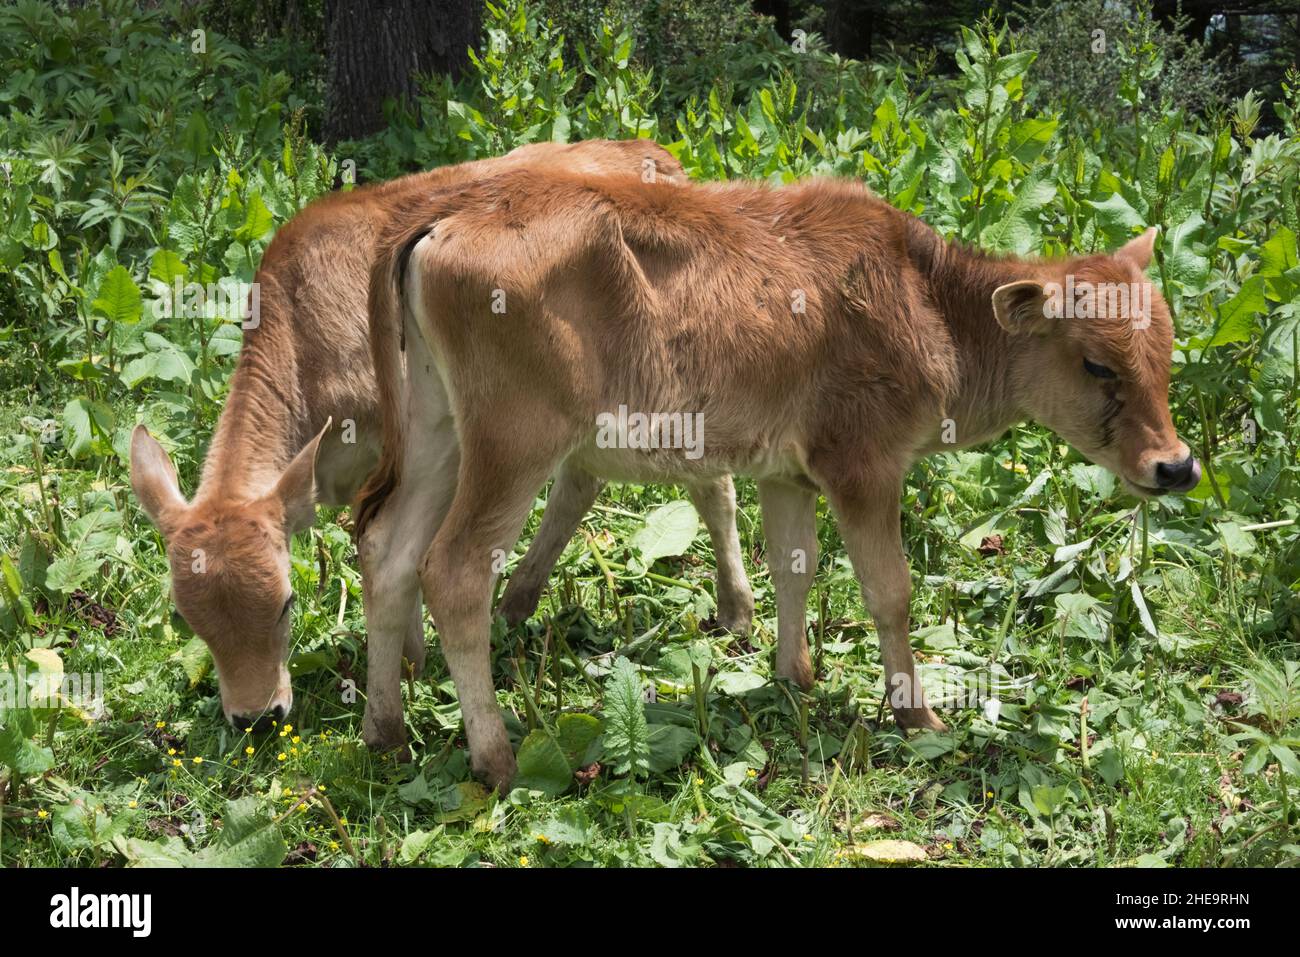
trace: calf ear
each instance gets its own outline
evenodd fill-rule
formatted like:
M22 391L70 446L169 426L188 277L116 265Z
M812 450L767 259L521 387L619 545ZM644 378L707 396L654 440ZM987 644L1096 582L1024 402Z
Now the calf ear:
M130 458L130 474L132 487L142 507L152 522L167 535L177 516L187 505L179 490L176 470L166 452L143 425L136 425L132 435Z
M1131 261L1142 271L1146 270L1153 256L1154 243L1159 230L1155 227L1150 227L1141 235L1131 240L1113 254L1117 258L1125 258Z
M1035 280L1022 280L998 286L992 294L992 303L995 316L999 324L1008 332L1043 334L1051 329L1052 321L1048 316L1046 308L1048 296L1043 284Z
M317 485L315 476L320 444L332 426L332 417L322 429L295 457L282 474L270 496L279 500L283 508L287 532L292 535L314 523Z

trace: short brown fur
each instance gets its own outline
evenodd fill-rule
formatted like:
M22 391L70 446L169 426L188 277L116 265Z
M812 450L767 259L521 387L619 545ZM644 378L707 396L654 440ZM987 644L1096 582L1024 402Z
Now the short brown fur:
M954 246L852 182L814 180L777 189L751 184L680 186L642 183L633 176L509 173L452 188L394 219L380 240L371 295L371 340L379 380L384 436L381 464L361 493L359 513L371 524L400 482L429 480L403 474L403 456L424 441L459 441L459 470L448 511L418 570L460 696L475 770L493 784L506 786L515 766L491 692L486 633L493 549L509 548L537 488L560 462L609 478L675 480L738 472L757 478L778 602L777 673L806 686L813 680L802 625L810 574L792 575L776 563L815 546L815 489L827 495L880 634L887 686L898 721L906 727L943 727L918 692L908 634L909 576L900 537L897 503L906 470L925 453L984 441L1025 417L1046 423L1141 494L1159 491L1157 475L1178 473L1178 491L1200 473L1172 427L1167 401L1172 331L1168 309L1156 293L1148 316L1129 311L1094 320L1044 321L1045 285L1072 275L1086 282L1144 282L1155 233L1150 231L1113 254L1049 261L994 258ZM597 447L596 417L622 404L632 409L700 412L707 426L706 453L693 463L672 450L635 451ZM436 402L423 420L402 409L388 376L411 329L429 346L455 429L452 437ZM493 291L504 291L507 315L490 314ZM1115 373L1104 381L1085 370L1085 360ZM402 287L398 263L406 255L410 279Z

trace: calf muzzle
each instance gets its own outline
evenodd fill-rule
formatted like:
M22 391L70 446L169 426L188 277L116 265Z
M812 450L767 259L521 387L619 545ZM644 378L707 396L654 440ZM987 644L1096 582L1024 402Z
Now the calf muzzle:
M1163 492L1182 493L1194 488L1199 482L1201 475L1201 466L1195 457L1190 454L1181 461L1159 463L1156 467L1156 478L1159 490Z

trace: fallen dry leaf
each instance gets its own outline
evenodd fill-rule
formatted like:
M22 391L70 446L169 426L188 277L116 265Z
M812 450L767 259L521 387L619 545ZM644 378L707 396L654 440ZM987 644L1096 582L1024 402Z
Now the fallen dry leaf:
M842 858L867 860L884 864L905 864L928 861L928 856L923 848L913 842L892 839L874 841L845 848L839 853Z
M870 812L862 820L858 826L864 829L887 830L897 830L900 826L897 820L888 814L880 812Z

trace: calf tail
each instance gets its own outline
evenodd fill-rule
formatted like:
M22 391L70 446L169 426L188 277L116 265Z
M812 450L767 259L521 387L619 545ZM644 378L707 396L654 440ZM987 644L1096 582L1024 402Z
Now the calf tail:
M354 535L359 540L400 481L403 446L402 398L405 374L403 356L406 348L403 291L408 262L415 245L432 230L429 224L421 223L405 228L399 236L382 238L372 264L368 298L369 342L376 383L382 434L380 459L353 501Z

